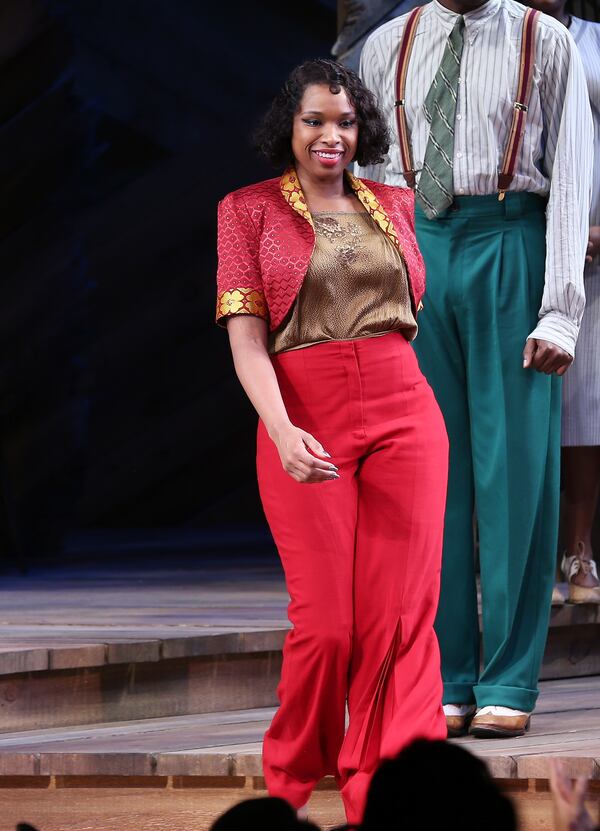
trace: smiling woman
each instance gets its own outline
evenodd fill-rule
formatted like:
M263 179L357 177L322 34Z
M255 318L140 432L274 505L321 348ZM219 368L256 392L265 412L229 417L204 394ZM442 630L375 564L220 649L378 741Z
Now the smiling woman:
M227 326L237 375L259 415L257 462L261 500L285 569L293 628L286 641L279 696L281 705L264 739L263 768L269 794L287 799L297 809L305 804L318 780L329 773L337 777L349 822L360 822L369 781L382 756L394 755L415 737L444 738L446 731L441 704L439 653L433 627L438 595L448 448L441 414L409 343L415 336L424 281L423 262L414 237L412 191L357 179L345 169L352 160L376 164L388 150L387 132L373 98L354 73L331 61L318 59L295 69L270 109L257 135L259 148L276 164L288 166L282 176L230 193L219 205L218 323ZM346 702L350 718L345 732Z
M389 147L389 136L386 124L376 104L374 96L360 81L357 75L340 64L325 59L305 62L293 70L284 86L276 97L255 134L255 144L258 151L267 157L275 167L280 168L294 163L295 159L291 134L297 130L299 117L316 122L322 114L306 112L301 115L300 110L308 109L309 103L301 100L313 84L326 88L331 96L341 96L343 103L338 105L338 116L345 120L355 120L356 134L356 143L353 157L347 161L355 160L362 166L382 162Z

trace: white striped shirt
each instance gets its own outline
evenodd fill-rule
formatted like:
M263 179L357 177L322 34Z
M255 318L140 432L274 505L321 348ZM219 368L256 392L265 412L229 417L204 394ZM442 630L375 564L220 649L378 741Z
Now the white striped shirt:
M600 23L595 23L572 17L569 31L575 40L583 65L586 77L591 106L594 125L594 166L590 218L590 224L598 226L600 222ZM600 273L600 258L595 258L594 263L586 265L586 272L592 272L596 266L596 273Z
M596 256L585 268L586 306L579 337L575 362L563 378L562 444L568 446L600 446L600 256ZM575 40L582 59L587 80L594 122L595 139L594 170L590 219L592 225L600 226L600 24L586 21L573 17L569 30Z
M529 336L549 341L573 354L585 303L583 272L588 237L593 148L593 128L585 75L573 38L562 24L547 15L540 15L537 29L535 70L524 139L511 190L532 192L548 197L545 284L537 327ZM517 91L522 22L526 7L512 0L489 0L483 6L464 15L465 29L455 126L454 163L454 192L458 195L483 195L497 192L498 171L501 167ZM422 106L438 68L457 15L434 0L422 12L416 35L406 83L406 115L412 142L414 167L420 170L430 130ZM381 25L366 41L361 58L361 75L365 83L377 96L392 133L393 143L383 164L359 169L360 176L395 185L406 186L398 144L394 102L398 45L407 14Z

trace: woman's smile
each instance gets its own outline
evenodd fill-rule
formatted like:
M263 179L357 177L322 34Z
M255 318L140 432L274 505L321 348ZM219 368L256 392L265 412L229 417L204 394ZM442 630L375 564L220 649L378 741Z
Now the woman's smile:
M328 167L334 167L341 160L345 159L345 151L340 149L331 150L329 149L312 149L310 152L316 157L323 166Z

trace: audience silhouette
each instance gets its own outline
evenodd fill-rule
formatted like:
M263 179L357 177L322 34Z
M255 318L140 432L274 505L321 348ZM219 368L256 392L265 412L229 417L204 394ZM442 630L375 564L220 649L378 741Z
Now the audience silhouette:
M215 821L210 831L318 831L316 826L304 820L300 820L292 807L283 799L267 797L265 798L249 799L239 803L227 811Z

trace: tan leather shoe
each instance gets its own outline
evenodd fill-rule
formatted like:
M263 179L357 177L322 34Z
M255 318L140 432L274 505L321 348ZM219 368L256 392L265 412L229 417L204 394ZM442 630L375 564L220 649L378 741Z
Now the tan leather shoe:
M487 706L477 710L469 729L469 734L478 738L510 738L522 736L530 729L531 714L505 707L497 706Z
M568 600L572 603L600 603L600 582L595 562L586 550L583 541L578 541L576 548L576 553L572 555L565 552L562 559L561 568L568 584L569 594Z
M466 735L471 720L476 710L475 705L463 705L449 704L444 706L444 712L446 719L446 723L448 734L448 738L456 738Z

